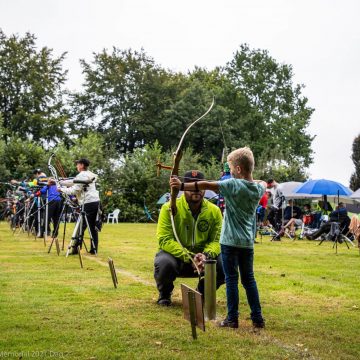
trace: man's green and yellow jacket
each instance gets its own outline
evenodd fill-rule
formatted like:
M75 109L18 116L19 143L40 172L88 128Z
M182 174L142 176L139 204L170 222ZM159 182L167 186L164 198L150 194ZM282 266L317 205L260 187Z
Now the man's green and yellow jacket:
M207 253L210 257L215 258L220 254L220 246L219 242L222 222L222 217L220 209L215 205L204 199L202 203L201 212L195 221L184 195L176 200L177 209L177 213L174 219L176 231L182 244L191 254L202 253ZM159 244L159 248L169 253L185 262L191 262L185 252L177 242L173 233L170 215L170 202L163 204L160 213L157 229L157 237Z

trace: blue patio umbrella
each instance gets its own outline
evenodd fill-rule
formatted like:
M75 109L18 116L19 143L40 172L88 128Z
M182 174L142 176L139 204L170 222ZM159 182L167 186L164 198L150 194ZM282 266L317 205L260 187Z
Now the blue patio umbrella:
M295 189L295 193L315 194L324 195L334 195L341 196L339 195L347 196L351 195L352 191L340 183L335 181L323 179L317 180L309 180Z

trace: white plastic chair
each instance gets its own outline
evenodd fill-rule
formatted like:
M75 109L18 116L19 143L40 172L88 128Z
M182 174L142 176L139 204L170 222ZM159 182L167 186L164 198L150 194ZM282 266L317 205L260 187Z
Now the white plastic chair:
M109 213L107 219L107 223L109 223L109 220L112 220L112 223L113 225L115 220L117 224L118 222L118 218L120 211L120 209L116 209L111 213Z

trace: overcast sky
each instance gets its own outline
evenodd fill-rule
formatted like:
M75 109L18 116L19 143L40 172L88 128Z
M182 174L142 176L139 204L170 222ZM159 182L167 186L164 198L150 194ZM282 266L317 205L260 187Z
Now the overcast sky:
M316 136L313 143L314 163L309 170L311 178L326 178L339 181L347 185L354 167L350 158L353 138L360 133L359 105L360 83L360 1L354 0L246 0L215 1L211 0L7 0L0 0L0 27L8 36L13 33L23 35L27 30L36 35L38 45L53 48L56 55L68 51L64 65L69 71L68 87L72 90L79 89L83 80L79 63L80 57L90 61L94 52L113 47L138 49L142 48L159 64L166 68L183 71L191 70L196 65L209 69L228 63L241 43L247 43L254 48L267 49L277 61L294 65L295 82L306 85L303 94L309 98L309 105L315 109L308 132Z

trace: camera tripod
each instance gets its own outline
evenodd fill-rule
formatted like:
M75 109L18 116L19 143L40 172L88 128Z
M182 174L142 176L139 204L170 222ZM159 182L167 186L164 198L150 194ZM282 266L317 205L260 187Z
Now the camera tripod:
M88 219L85 211L84 210L84 204L82 204L81 210L76 223L72 236L71 240L66 253L66 257L71 254L78 254L81 267L83 269L83 264L81 252L82 246L84 245L86 252L89 252L84 239L84 233L86 228L88 228L91 243L96 255L96 251L92 233L90 229Z
M58 221L53 233L52 239L48 249L48 253L50 253L53 245L55 241L55 243L58 256L60 253L60 247L59 242L57 236L54 235L59 233L58 232L60 225L61 220L64 216L64 225L62 242L62 246L61 250L64 250L65 237L66 231L66 227L68 222L68 210L70 209L71 211L70 216L74 216L74 218L76 218L76 214L74 210L75 207L66 197L63 201L61 211L59 217L59 221Z
M82 246L84 245L86 252L90 253L89 252L87 247L84 241L84 233L86 228L88 228L90 239L91 246L94 250L94 254L97 255L96 249L92 232L91 232L87 215L84 209L85 203L84 205L84 201L81 206L81 210L75 225L71 240L66 253L67 258L69 254L78 254L81 267L83 269L83 264L81 252ZM93 181L94 179L89 182L81 182L79 181L77 182L83 184L83 191L86 192L89 183Z
M37 229L35 231L35 238L40 237L44 223L45 219L44 218L43 210L50 202L46 199L45 203L42 203L43 199L39 196L33 199L32 203L28 205L30 207L26 211L26 215L22 226L20 230L21 232L21 229L24 233L26 228L29 236L36 225ZM44 236L44 246L46 246L46 241ZM29 224L31 220L31 225ZM47 233L47 228L46 231Z

